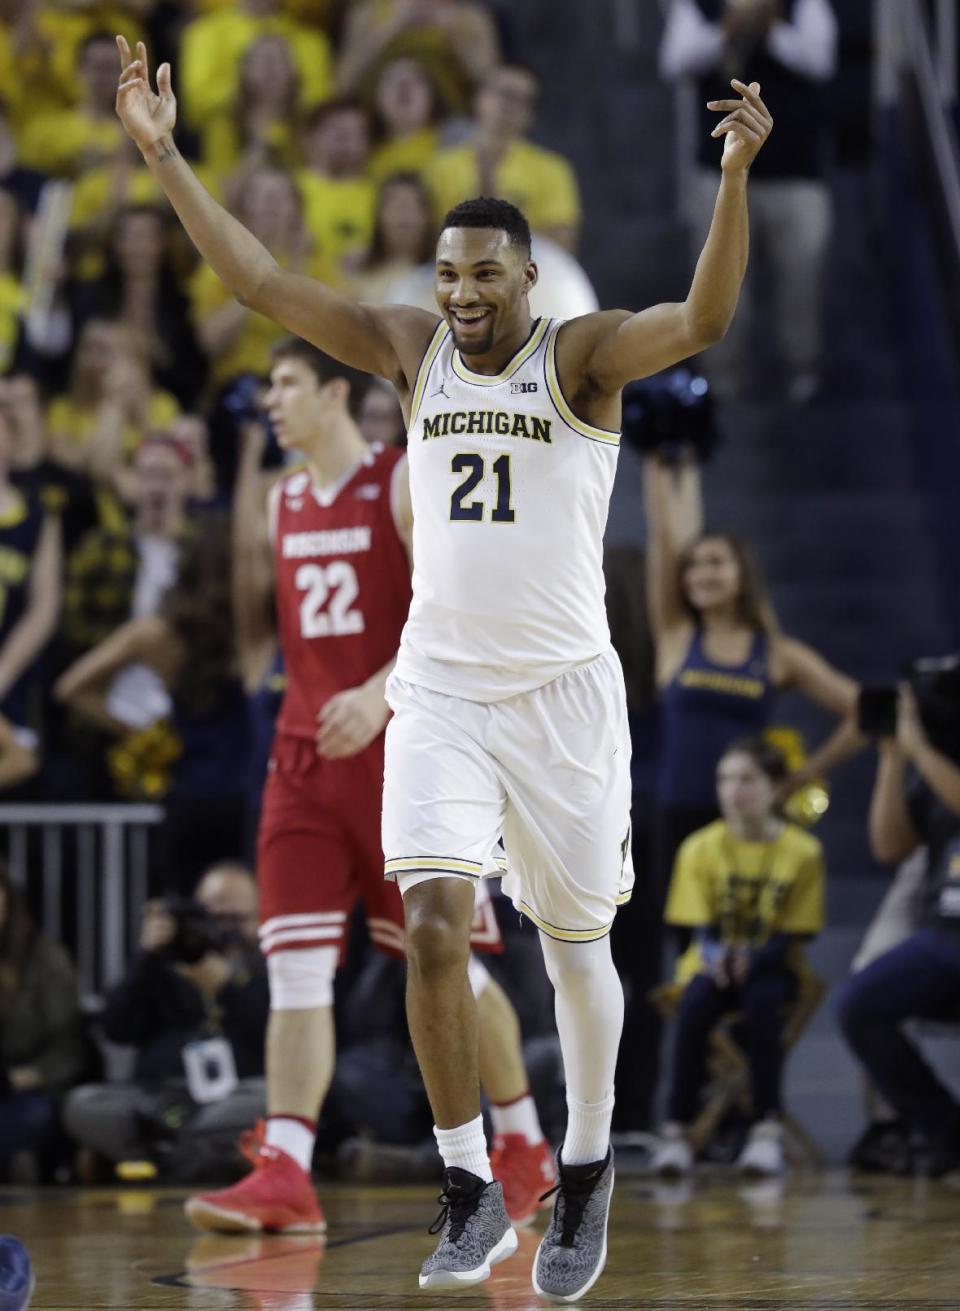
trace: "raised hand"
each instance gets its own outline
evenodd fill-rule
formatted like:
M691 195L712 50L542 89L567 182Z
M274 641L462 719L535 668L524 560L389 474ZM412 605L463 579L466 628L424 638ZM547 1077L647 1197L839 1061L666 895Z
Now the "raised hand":
M176 119L176 101L171 88L171 72L169 63L162 64L157 71L157 93L151 89L146 48L143 42L137 42L137 57L133 59L127 40L119 34L116 39L121 63L121 71L116 100L116 110L127 133L142 151L173 131Z
M741 94L742 99L719 100L707 102L707 109L726 114L710 134L714 137L725 136L724 148L721 165L725 172L746 171L772 130L773 124L772 116L759 95L760 85L754 82L749 86L734 78L730 85Z

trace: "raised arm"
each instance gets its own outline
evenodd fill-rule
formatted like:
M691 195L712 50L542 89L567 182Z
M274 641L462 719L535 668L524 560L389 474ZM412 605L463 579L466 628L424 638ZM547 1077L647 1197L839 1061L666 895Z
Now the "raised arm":
M660 643L689 621L684 602L680 565L684 550L703 530L702 490L699 468L695 460L688 455L678 466L672 466L653 454L644 460L644 498L647 535L646 554L647 590L650 624L656 642Z
M730 83L742 98L708 102L711 109L724 114L711 135L725 137L720 186L711 225L685 301L660 304L633 314L621 312L592 315L572 322L561 336L559 366L561 384L571 400L579 393L596 396L597 414L603 414L603 398L614 397L627 382L659 371L706 348L723 337L733 317L747 263L748 245L747 180L749 166L772 129L772 119L759 94L759 84Z
M122 70L115 104L123 126L139 148L149 169L169 200L198 251L241 304L268 317L348 365L387 378L404 393L436 324L436 316L408 307L375 308L359 305L314 279L282 270L268 250L209 194L179 152L172 137L177 114L169 63L159 66L156 93L150 87L146 48L139 42L134 60L124 37L117 36Z

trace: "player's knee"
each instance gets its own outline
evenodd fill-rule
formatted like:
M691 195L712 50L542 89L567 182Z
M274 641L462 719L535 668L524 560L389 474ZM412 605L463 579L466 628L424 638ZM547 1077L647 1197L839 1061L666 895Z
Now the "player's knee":
M304 1010L332 1006L334 994L334 981L339 959L339 947L322 947L297 950L278 950L266 957L270 991L271 1010Z
M598 986L607 986L611 971L616 979L616 972L612 962L608 938L592 942L563 942L541 935L545 968L551 983L556 991L565 994L584 995Z
M469 936L472 913L472 900L465 905L463 895L446 895L447 891L438 882L420 885L405 897L405 930L409 964L412 971L422 974L444 974L452 972L466 972L469 955Z

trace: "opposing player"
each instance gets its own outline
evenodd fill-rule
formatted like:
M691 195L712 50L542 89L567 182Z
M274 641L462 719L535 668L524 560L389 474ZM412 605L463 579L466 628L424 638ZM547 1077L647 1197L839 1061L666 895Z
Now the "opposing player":
M628 381L657 371L718 341L732 318L747 259L747 169L772 127L757 86L732 82L737 97L710 103L722 116L713 135L726 137L715 215L685 301L632 313L618 309L562 322L532 322L527 297L537 278L525 218L506 202L482 199L456 206L442 225L436 253L438 317L407 307L368 308L278 266L266 250L205 191L172 142L175 108L169 65L159 68L157 94L150 88L145 48L133 59L122 37L118 113L201 253L238 299L352 366L384 376L397 387L407 415L414 530L413 601L387 694L394 713L387 732L383 827L387 871L403 891L407 931L409 1024L432 1106L446 1171L440 1242L421 1269L421 1287L455 1287L482 1279L517 1246L497 1182L492 1181L479 1112L476 1012L466 973L476 882L492 842L503 831L515 905L537 925L552 983L567 1083L568 1117L554 1217L536 1256L534 1288L570 1302L592 1287L604 1265L614 1166L608 1140L623 999L607 939L617 902L629 895L629 744L622 674L611 648L603 601L601 543L617 458L620 389Z
M301 340L292 339L276 347L267 407L281 446L303 453L305 464L284 476L270 493L270 550L263 552L258 467L243 450L235 496L235 606L242 663L262 678L275 664L278 640L286 672L286 689L273 740L259 832L257 869L261 898L260 940L270 974L271 1004L266 1061L268 1114L263 1135L244 1140L254 1171L236 1185L189 1199L186 1213L199 1228L230 1231L318 1232L326 1225L309 1178L317 1116L334 1070L333 988L351 908L362 897L371 940L390 955L404 956L404 910L398 889L384 880L380 830L384 726L390 713L383 692L410 603L410 501L406 459L398 449L367 445L354 421L366 380ZM494 1118L496 1167L514 1223L529 1223L536 1214L541 1194L554 1182L553 1162L529 1094L515 1016L507 998L479 959L473 959L469 975L484 1021L484 1082ZM499 947L499 933L488 897L478 907L472 939L481 948Z

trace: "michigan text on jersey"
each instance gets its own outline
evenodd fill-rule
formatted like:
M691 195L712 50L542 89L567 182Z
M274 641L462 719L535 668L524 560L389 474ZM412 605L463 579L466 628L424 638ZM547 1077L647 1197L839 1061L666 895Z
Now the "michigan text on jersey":
M451 435L494 435L518 437L551 444L552 420L534 415L487 409L489 410L463 410L443 412L423 418L423 440Z

